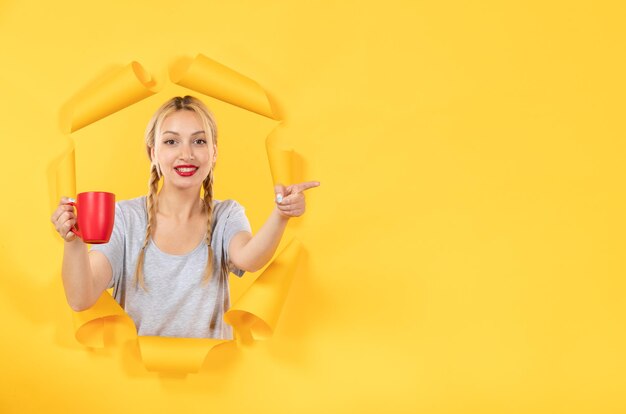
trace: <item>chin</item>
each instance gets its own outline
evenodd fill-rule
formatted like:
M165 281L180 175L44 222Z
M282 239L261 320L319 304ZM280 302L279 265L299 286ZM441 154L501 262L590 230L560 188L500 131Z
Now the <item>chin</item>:
M175 176L167 180L169 185L174 188L182 190L190 189L194 188L198 188L198 189L202 187L202 180L198 179L192 179Z
M174 183L174 187L181 189L198 189L198 190L202 187L202 183L201 181L197 181L197 182L190 183L192 182L184 183Z

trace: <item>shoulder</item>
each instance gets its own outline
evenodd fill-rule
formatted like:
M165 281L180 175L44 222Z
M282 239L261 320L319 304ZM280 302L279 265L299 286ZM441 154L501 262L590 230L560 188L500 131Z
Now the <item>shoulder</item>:
M145 214L146 202L146 196L141 196L133 199L121 200L116 203L116 209L117 209L126 215L130 213L136 213Z
M216 217L224 216L228 216L231 212L236 211L244 211L245 209L241 204L234 200L230 199L224 200L213 200L213 212Z
M145 221L146 213L146 196L142 196L135 198L131 199L123 200L116 202L116 216L122 218L126 223L141 222Z
M241 204L234 200L228 199L230 200L214 200L213 219L212 230L219 239L224 239L227 246L234 233L241 231L251 232L251 227L244 208Z

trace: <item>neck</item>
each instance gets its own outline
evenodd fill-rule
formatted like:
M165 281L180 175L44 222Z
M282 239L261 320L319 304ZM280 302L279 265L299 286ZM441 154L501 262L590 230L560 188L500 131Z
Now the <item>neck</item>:
M158 213L170 217L176 218L180 220L188 220L198 215L204 214L204 208L202 200L200 198L200 188L184 189L169 188L165 182L158 196Z

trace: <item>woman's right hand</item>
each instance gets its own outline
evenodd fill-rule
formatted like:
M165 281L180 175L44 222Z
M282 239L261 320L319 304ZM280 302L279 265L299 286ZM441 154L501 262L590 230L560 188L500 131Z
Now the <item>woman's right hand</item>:
M73 206L67 203L74 201L66 197L62 197L58 207L52 215L51 220L56 230L65 241L70 242L76 239L78 237L70 230L76 223L76 216Z

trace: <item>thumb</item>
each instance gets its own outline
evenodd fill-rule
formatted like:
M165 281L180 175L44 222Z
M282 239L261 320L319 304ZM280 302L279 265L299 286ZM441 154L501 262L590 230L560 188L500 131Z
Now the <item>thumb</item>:
M285 194L285 190L286 192L285 186L281 184L277 184L276 186L275 184L275 200L277 203L281 203Z

